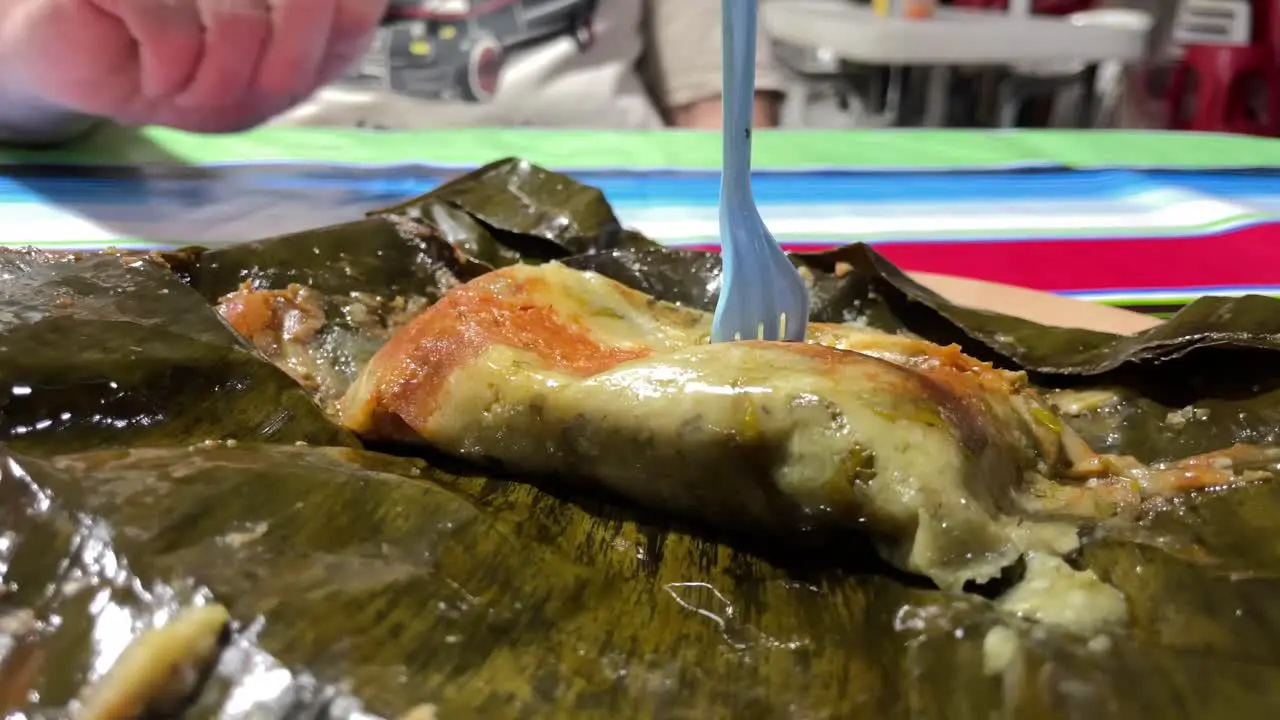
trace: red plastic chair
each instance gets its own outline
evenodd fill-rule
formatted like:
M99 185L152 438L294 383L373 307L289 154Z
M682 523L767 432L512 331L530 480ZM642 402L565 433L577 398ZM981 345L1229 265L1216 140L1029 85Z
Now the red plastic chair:
M1184 58L1171 75L1167 98L1171 129L1273 136L1280 133L1280 69L1270 48L1259 45L1249 46L1189 45L1184 48ZM1252 107L1253 91L1259 90L1263 98L1262 107Z
M1272 54L1280 65L1280 0L1251 0L1251 15L1253 26L1251 44L1268 47Z

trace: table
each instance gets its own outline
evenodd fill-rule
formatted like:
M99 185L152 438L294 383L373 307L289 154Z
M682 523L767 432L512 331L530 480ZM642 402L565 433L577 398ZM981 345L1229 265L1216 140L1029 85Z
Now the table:
M794 250L818 250L856 240L873 241L880 252L907 270L966 276L1148 311L1166 312L1201 294L1280 293L1280 142L1252 137L1142 132L885 130L755 133L756 192L763 217L783 244ZM467 129L401 133L269 128L234 136L196 136L161 129L138 133L109 128L78 146L56 151L0 153L0 243L49 247L216 245L352 219L365 211L430 188L464 169L510 154L571 173L604 191L622 222L668 244L715 249L720 136L706 132L649 133Z
M761 3L764 29L779 41L805 48L823 48L850 62L882 66L923 66L937 69L931 74L926 124L938 126L945 117L946 90L951 66L1011 65L1016 63L1054 61L1082 61L1088 68L1084 82L1089 81L1099 62L1110 60L1128 62L1142 58L1146 48L1146 34L1135 30L1072 24L1057 16L1016 16L1005 12L940 8L932 20L911 20L877 16L869 6L855 5L851 0L777 0Z
M909 20L876 16L869 6L855 5L849 0L776 0L762 3L761 12L765 29L775 38L801 47L829 49L847 61L869 64L890 65L990 65L1053 60L1069 61L1136 60L1144 56L1146 33L1107 27L1074 25L1057 16L1012 16L1003 12L940 8L932 20Z

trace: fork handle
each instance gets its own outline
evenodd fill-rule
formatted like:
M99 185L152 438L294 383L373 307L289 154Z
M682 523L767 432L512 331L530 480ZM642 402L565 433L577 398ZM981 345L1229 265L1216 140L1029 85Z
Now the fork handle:
M745 193L750 200L751 131L754 106L757 21L757 0L722 0L722 72L723 154L722 193Z

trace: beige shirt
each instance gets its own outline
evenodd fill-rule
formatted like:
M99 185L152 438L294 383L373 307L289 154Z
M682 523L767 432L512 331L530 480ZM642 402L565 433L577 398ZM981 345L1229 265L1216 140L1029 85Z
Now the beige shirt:
M392 12L396 19L380 31L366 57L342 79L271 122L277 125L352 125L394 129L525 125L545 127L654 128L663 126L663 110L718 97L721 89L720 0L395 0ZM757 88L763 91L783 91L783 79L762 33L758 39Z

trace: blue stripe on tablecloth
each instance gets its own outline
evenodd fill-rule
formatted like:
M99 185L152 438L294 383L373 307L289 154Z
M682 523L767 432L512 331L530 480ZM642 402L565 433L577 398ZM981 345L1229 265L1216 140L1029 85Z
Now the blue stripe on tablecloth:
M1150 262L1160 264L1163 252L1168 268L1194 269L1200 278L1206 257L1227 229L1250 229L1246 251L1258 271L1239 276L1259 285L1228 287L1108 288L1096 276L1112 243L1072 244L1069 257L1080 257L1075 247L1088 247L1097 258L1083 258L1072 282L1038 286L1094 288L1072 293L1085 299L1166 307L1198 294L1280 294L1280 265L1258 259L1276 257L1273 242L1280 242L1280 171L1211 171L1059 170L967 172L799 171L756 173L754 184L761 212L780 241L801 250L865 240L883 244L886 254L916 247L917 256L949 251L959 259L985 251L993 264L1013 250L1043 246L1036 240L1150 239ZM214 246L354 219L370 209L420 193L459 173L456 169L419 167L382 168L270 164L188 168L0 168L0 243L80 248L173 246L194 243ZM587 171L573 174L583 182L600 187L623 223L672 244L713 245L717 239L718 175L710 172Z
M1160 188L1176 188L1229 200L1280 198L1280 173L1202 173L1103 170L1081 171L935 173L799 172L760 172L752 180L759 198L770 203L797 204L830 202L883 203L921 202L941 207L996 202L1039 202L1062 200L1120 201ZM266 166L255 168L242 166L232 169L201 169L198 176L189 171L177 176L161 174L139 177L77 177L69 173L21 179L0 176L0 203L33 202L46 198L64 202L80 202L136 204L144 194L149 202L188 203L225 199L246 192L316 193L368 198L375 202L425 192L455 173L439 169L406 167L384 173L331 166L308 168ZM718 175L704 172L623 173L577 172L578 179L602 189L611 202L621 205L710 206L718 201Z
M1186 237L1280 218L1280 172L1170 172L1041 170L964 172L761 172L753 179L761 212L781 241L797 247L827 246L857 239L884 242L984 242L1042 238ZM274 233L299 230L358 217L364 211L420 193L457 174L455 169L408 166L386 169L330 166L272 164L218 168L0 168L0 209L4 212L0 243L54 246L103 246L123 238L171 244L225 244ZM575 175L584 182L601 188L624 222L668 243L703 244L717 240L718 175L708 172L587 171Z

